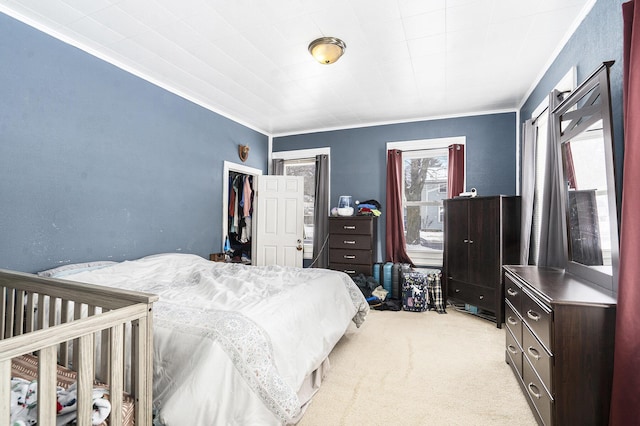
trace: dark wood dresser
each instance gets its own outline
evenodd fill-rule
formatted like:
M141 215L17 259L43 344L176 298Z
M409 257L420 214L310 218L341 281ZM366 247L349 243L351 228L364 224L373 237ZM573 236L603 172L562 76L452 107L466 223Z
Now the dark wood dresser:
M372 276L373 265L377 260L377 222L375 216L350 216L346 217L329 217L329 269L338 270L351 275L362 273L368 276Z
M571 275L560 269L529 266L504 266L506 345L506 361L511 367L539 424L550 425L607 425L608 421L612 381L616 300L597 290L584 280Z
M512 196L488 196L484 197L443 199L445 212L444 237L444 264L447 294L451 298L490 312L495 315L497 327L501 327L504 318L502 286L501 282L502 266L506 264L518 264L520 249L520 197Z

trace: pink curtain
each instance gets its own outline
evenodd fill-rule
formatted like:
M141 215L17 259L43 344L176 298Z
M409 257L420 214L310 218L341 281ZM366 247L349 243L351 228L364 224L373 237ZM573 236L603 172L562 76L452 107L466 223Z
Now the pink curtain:
M640 257L640 221L638 217L640 210L640 199L637 194L637 185L640 180L640 105L640 9L635 7L635 0L622 4L624 25L623 77L624 152L623 187L620 238L620 264L615 342L613 383L610 418L610 426L638 424L640 417L640 265L638 261Z
M413 264L406 252L406 243L404 231L404 218L402 202L402 152L398 150L389 150L387 160L386 207L387 212L386 219L386 261L388 262Z
M448 198L452 198L459 195L460 193L464 191L464 172L465 168L464 161L464 145L460 144L453 144L448 147L448 184L447 188L448 194Z

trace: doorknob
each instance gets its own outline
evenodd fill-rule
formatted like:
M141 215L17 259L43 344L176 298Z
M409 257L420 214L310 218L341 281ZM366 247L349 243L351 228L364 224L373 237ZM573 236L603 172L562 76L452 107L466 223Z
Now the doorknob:
M297 241L297 245L296 248L298 251L302 251L303 249L303 247L302 240L298 239Z

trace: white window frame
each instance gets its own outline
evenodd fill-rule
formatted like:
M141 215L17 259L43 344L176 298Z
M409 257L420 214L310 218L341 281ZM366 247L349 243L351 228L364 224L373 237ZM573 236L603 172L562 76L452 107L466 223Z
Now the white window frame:
M448 149L448 146L455 144L466 145L466 136L415 140L387 142L386 147L387 151L395 148L404 152L412 151L429 150ZM407 253L416 266L442 266L443 262L443 251L430 251L430 252L411 250L407 249ZM466 148L465 150L465 160L464 187L466 189L466 170L467 166L466 155ZM406 199L403 193L403 208L405 207Z
M547 150L549 149L548 132L549 101L548 96L534 109L531 117L534 121L534 125L536 129L536 149L535 156L536 160L534 200L532 223L532 235L530 241L530 252L533 251L533 261L534 265L539 265L539 250L541 234L541 216L544 180L544 176L546 165ZM577 87L577 69L573 66L558 83L553 89L562 92L571 92Z
M293 160L303 160L316 157L318 155L328 155L330 159L330 147L321 147L323 148L318 148L295 150L272 152L271 157L272 159ZM304 243L303 259L309 260L313 258L313 243ZM327 211L326 214L328 217L331 211ZM331 173L329 169L329 179L330 179ZM329 200L332 198L329 192ZM329 167L330 169L330 160L329 162ZM315 232L314 237L315 239Z

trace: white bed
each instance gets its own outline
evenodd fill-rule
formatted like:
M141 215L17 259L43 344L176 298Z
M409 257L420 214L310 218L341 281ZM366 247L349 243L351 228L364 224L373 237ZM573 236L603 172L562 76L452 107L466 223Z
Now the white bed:
M195 255L181 254L161 254L76 273L64 272L64 279L156 294L161 296L154 306L154 406L157 412L157 420L169 426L186 424L263 425L293 424L298 421L318 382L323 367L327 367L327 356L352 322L358 327L364 320L369 308L359 289L345 273L321 269L288 268L276 266L260 267L211 262Z

